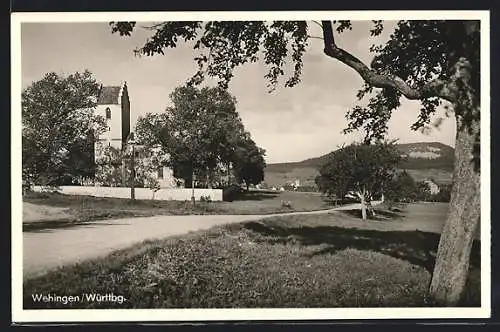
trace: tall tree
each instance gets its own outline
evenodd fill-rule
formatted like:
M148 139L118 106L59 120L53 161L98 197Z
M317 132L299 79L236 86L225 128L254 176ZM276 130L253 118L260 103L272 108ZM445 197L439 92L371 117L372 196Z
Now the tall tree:
M373 144L351 144L335 151L329 156L329 160L324 164L320 170L320 176L324 181L332 187L328 188L322 187L327 192L333 192L337 194L341 194L352 192L361 200L362 216L363 220L367 220L367 207L371 209L371 202L375 197L384 194L384 190L393 178L395 174L397 165L400 160L400 155L397 149L391 144L379 142Z
M57 184L65 177L87 176L92 171L93 157L92 149L87 148L104 127L104 119L94 113L99 86L89 71L63 77L55 73L48 73L40 80L33 83L22 91L22 111L23 163L23 175L30 183L49 184ZM78 163L76 159L87 162ZM79 146L85 148L79 150Z
M164 114L149 114L139 119L136 128L138 139L144 144L160 144L169 156L169 164L174 170L175 175L184 179L186 186L190 187L193 174L206 176L205 181L211 183L213 179L213 174L219 171L221 166L234 161L236 144L244 129L243 125L236 110L236 99L226 91L217 87L213 88L206 87L201 89L186 86L176 88L170 95L173 106L167 108Z
M153 34L137 52L146 55L164 54L165 49L177 46L178 40L194 41L194 48L202 53L194 59L200 67L189 83L198 84L207 76L217 78L221 87L227 87L235 68L248 62L256 62L261 56L270 69L266 75L272 88L285 73L284 67L288 63L292 65L292 75L285 81L285 86L294 86L300 81L303 65L302 59L308 44L310 24L316 24L321 27L322 37L314 36L323 39L323 49L326 56L351 68L364 80L365 85L358 94L359 99L370 95L368 107L356 107L346 115L350 122L347 131L363 128L367 134L366 139L379 138L385 134L392 111L399 107L401 97L422 102L422 108L412 129L417 129L427 125L436 108L444 102L449 103L457 124L455 155L454 181L447 219L440 240L430 291L437 301L449 305L457 305L464 288L468 273L470 254L474 233L479 223L480 209L479 137L480 127L480 22L473 20L457 20L399 21L396 28L385 45L373 46L374 59L369 66L338 44L335 35L352 28L351 21L345 20L315 22L295 21L253 22L249 21L237 22L163 22L151 27ZM130 35L135 26L135 22L111 22L112 32L118 32L122 35ZM379 35L384 29L383 21L373 21L374 25L369 33L373 36ZM285 61L290 55L291 61Z
M136 123L134 133L134 138L138 145L149 146L157 146L161 145L161 132L164 127L167 126L168 120L168 113L147 113L144 115L139 117Z
M235 150L234 167L233 171L238 182L244 182L248 190L251 184L257 185L264 180L264 170L266 166L265 159L264 160L265 151L257 146L248 133L248 135L242 136L237 145Z

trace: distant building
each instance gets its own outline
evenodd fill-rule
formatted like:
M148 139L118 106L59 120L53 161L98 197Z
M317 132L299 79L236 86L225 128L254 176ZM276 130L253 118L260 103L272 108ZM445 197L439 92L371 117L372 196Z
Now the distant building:
M424 183L426 183L429 188L429 190L431 195L435 195L439 193L440 192L440 188L434 181L430 180L425 180Z

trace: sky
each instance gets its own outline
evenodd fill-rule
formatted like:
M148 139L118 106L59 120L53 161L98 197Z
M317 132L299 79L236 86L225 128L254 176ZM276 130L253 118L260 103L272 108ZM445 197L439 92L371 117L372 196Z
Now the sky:
M265 80L266 66L260 62L249 64L237 69L228 91L237 98L237 109L245 126L258 146L266 149L266 163L292 162L320 156L362 137L362 133L345 135L341 132L347 125L345 113L359 103L355 95L364 82L354 70L323 54L322 40L310 38L308 49L305 55L302 82L293 88L279 87L270 94ZM122 37L117 34L111 34L108 23L21 23L21 59L23 88L40 79L49 71L65 75L88 69L102 85L120 85L123 81L127 82L131 104L132 127L139 116L149 113L162 113L169 103L169 94L195 73L197 68L193 58L196 54L191 45L180 43L177 48L167 50L164 55L138 57L134 55L134 49L143 45L150 32L144 29L136 29L131 37ZM417 118L420 106L418 102L403 100L401 107L394 112L389 124L388 137L398 139L400 143L421 142L440 142L454 147L455 124L452 118L445 118L440 127L426 134L409 130L410 126ZM370 62L372 55L369 51L370 44L386 41L395 24L389 21L383 34L375 39L368 34L371 22L359 21L353 23L353 30L336 37L339 46L354 54L366 63ZM320 28L311 23L310 35L321 36ZM444 117L444 112L440 111L434 117Z

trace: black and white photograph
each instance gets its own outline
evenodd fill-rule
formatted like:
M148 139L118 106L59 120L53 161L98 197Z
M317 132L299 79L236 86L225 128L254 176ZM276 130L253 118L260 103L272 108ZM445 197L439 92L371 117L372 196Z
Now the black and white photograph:
M490 314L490 206L489 11L404 11L297 12L204 12L12 13L12 22L12 302L13 320L28 322L59 321L169 321L424 318L487 318Z

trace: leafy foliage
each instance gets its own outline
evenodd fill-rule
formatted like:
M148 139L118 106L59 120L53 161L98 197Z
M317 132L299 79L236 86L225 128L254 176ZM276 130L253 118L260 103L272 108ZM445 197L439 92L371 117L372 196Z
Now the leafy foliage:
M124 175L122 171L130 172L130 169L122 169L124 158L122 151L112 146L106 146L99 142L96 146L96 167L95 180L99 185L110 187L125 186L124 179Z
M104 128L104 120L94 113L99 86L89 71L63 77L55 73L48 73L40 80L33 83L22 92L23 177L30 182L37 182L41 184L58 184L65 178L86 177L93 173L93 141Z
M272 22L254 21L229 21L187 22L162 22L149 27L153 34L142 47L136 50L137 54L151 56L157 54L164 54L165 49L176 47L179 39L186 41L194 41L193 49L200 51L200 55L195 58L199 68L195 75L189 80L189 84L200 84L207 76L216 78L220 87L227 88L229 83L233 76L233 69L248 62L255 62L261 58L268 67L266 77L269 81L269 86L272 90L278 82L279 78L285 75L284 67L287 59L291 60L292 73L285 82L285 86L293 86L299 83L303 65L302 58L307 46L307 23L303 21L276 21ZM135 27L135 22L111 22L112 32L125 36L129 36Z
M371 201L374 197L383 194L385 190L395 173L397 164L400 160L400 155L392 143L378 142L374 144L353 144L342 148L333 152L328 162L324 164L320 170L320 174L317 183L321 191L329 195L334 195L342 199L348 192L355 192L361 199L362 195L367 202Z
M430 189L429 183L422 181L417 182L418 192L418 199L423 201L432 202L442 202L449 203L451 198L451 184L439 184L439 192L433 194Z
M149 188L154 192L159 191L158 169L167 163L167 156L163 154L160 147L143 147L139 146L134 149L135 157L132 165L132 148L129 144L123 149L118 149L112 146L105 146L101 144L96 144L96 151L98 155L96 161L96 180L100 185L107 186L131 186L132 177L134 177L134 186ZM132 167L134 168L135 174L132 173Z
M94 153L94 140L92 136L87 138L77 140L69 147L67 157L63 162L61 169L59 169L58 182L62 185L83 184L88 183L92 183L94 179L96 168Z
M168 154L169 158L166 163L173 168L176 176L184 179L186 186L190 187L193 173L200 178L208 177L213 181L218 173L227 170L227 164L235 163L241 179L245 179L253 183L258 177L255 165L263 166L263 158L259 159L257 155L263 155L263 151L257 147L245 129L236 110L236 99L223 89L206 87L201 89L189 86L178 87L170 96L173 106L167 108L165 112L160 114L148 114L138 120L136 131L139 142L148 146L159 145L164 153Z
M412 202L419 197L419 192L416 181L405 171L403 171L396 174L393 179L389 182L384 192L384 195L386 199L386 202L393 203L399 203L403 202L405 203Z
M258 184L264 180L264 171L266 164L264 159L265 151L257 146L253 140L252 141L249 134L241 138L236 148L234 163L234 173L237 180L240 183L244 182L248 188L250 184Z
M468 31L468 26L466 21L434 20L424 21L399 21L395 30L386 45L372 46L370 50L376 54L371 63L371 69L379 73L400 79L413 89L427 91L419 98L422 106L421 111L416 121L412 126L413 130L429 128L431 117L442 104L444 100L425 88L435 80L449 81L455 73L457 64L465 58L469 61L472 69L471 86L476 95L472 103L477 104L479 96L479 29L472 31ZM385 88L378 91L373 95L373 88L370 84L366 84L357 95L360 100L366 95L372 94L366 107L356 107L346 115L350 122L346 132L361 128L365 130L367 139L379 139L386 133L388 121L393 110L397 109L400 105L401 92L393 88ZM455 103L454 110L459 114L464 115L463 107Z
M165 49L176 47L179 39L194 42L193 48L200 51L200 55L194 58L200 68L189 81L190 84L200 84L207 76L216 78L221 87L227 88L235 68L249 62L263 60L269 69L266 75L271 89L275 88L280 78L291 68L292 75L285 81L285 86L293 86L300 82L303 66L302 58L308 46L310 21L275 21L271 22L255 21L210 21L206 22L161 22L148 28L154 33L136 53L144 55L164 54ZM416 130L429 126L431 117L444 99L457 101L460 94L466 94L465 88L458 86L458 94L442 99L429 85L437 80L450 81L457 70L457 64L471 67L470 88L476 93L471 105L461 105L466 98L461 98L461 102L455 103L454 110L470 121L477 119L477 114L464 107L479 105L479 30L475 21L430 20L401 20L385 45L373 45L369 48L375 55L368 69L387 78L405 83L403 89L417 91L411 98L421 100L422 108L412 129ZM357 106L346 114L349 124L345 132L362 129L366 132L366 141L384 137L392 111L400 106L401 89L390 87L374 90L374 84L365 80L365 84L358 94L359 99L370 96L367 106ZM135 22L111 22L112 32L129 37L135 26ZM334 30L339 34L354 27L350 20L333 21ZM336 53L325 53L353 66L349 61L358 59L342 50ZM335 47L333 33L328 31L328 25L323 21L322 27L325 34L325 48ZM379 36L384 28L383 21L374 20L370 35Z
M168 164L168 155L164 153L164 151L161 146L137 146L134 150L136 154L136 158L134 159L135 173L135 180L137 185L143 187L148 188L155 192L160 189L160 185L158 177L158 170ZM125 152L126 153L127 161L130 165L132 153L132 148L128 146ZM176 184L172 183L169 185L173 186Z

